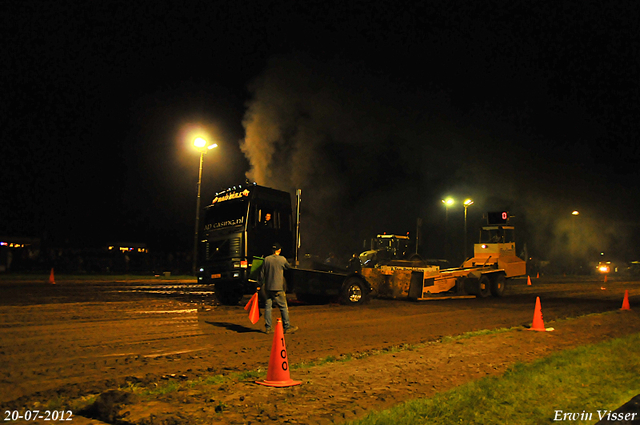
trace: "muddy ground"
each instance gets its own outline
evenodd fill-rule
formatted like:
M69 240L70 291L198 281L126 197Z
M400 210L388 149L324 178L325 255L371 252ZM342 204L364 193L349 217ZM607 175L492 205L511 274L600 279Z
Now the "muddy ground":
M330 423L353 419L415 397L426 397L484 376L498 374L517 361L530 361L552 352L639 332L640 318L637 309L619 311L625 290L629 291L632 307L640 301L640 281L614 280L605 283L595 279L543 278L527 286L526 281L514 282L505 298L434 301L417 303L394 300L373 300L370 304L356 308L337 305L303 305L291 300L291 320L302 329L298 333L285 336L289 360L293 365L333 356L337 359L353 356L353 360L291 370L291 377L304 383L290 388L271 388L257 385L250 379L179 390L146 402L143 398L122 399L123 407L83 413L113 423L310 423ZM75 397L90 394L104 394L103 399L120 396L106 391L133 384L153 388L173 380L183 382L212 375L268 369L272 337L261 332L263 320L252 326L242 308L218 306L208 298L192 297L188 300L158 294L129 291L107 284L89 286L76 282L57 282L55 288L40 283L13 285L4 284L0 320L0 404L4 410L34 408L56 396ZM512 331L450 342L440 342L443 337L473 330L520 327ZM532 322L536 296L540 296L545 324L557 329L551 333L522 330ZM87 419L75 412L74 423L101 423L95 419ZM562 319L596 312L615 312L571 320ZM393 348L409 344L420 347L397 351Z

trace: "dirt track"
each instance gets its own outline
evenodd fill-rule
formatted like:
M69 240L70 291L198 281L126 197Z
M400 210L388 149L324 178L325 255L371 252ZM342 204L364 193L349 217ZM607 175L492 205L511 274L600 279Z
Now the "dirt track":
M59 281L54 287L42 284L3 285L0 289L3 294L0 310L0 400L3 408L15 408L47 400L55 393L74 395L100 392L128 381L149 384L173 375L177 379L267 368L272 339L261 332L263 321L251 326L242 307L223 307L200 301L184 302L163 295L112 291L109 285L87 286L81 283ZM629 290L632 306L640 297L640 281L616 281L605 284L595 280L576 283L564 278L535 280L531 287L524 281L515 282L504 299L441 300L419 303L374 299L370 304L356 308L330 304L317 306L292 304L290 310L292 322L301 328L300 332L286 337L289 359L292 364L326 357L370 352L404 344L419 344L474 330L527 325L531 323L536 295L541 297L545 323L594 312L614 311L620 308L625 289ZM431 382L431 392L460 384L466 380L502 370L519 355L527 352L532 359L549 351L582 344L640 330L637 312L631 311L620 327L618 315L611 315L588 328L577 326L570 335L559 340L555 335L526 337L515 345L496 338L487 351L487 343L455 346L462 364L470 367L462 377L415 359L401 363L432 367L427 381L418 372L413 387ZM339 391L331 390L334 406L318 417L318 422L359 415L369 408L381 408L410 395L411 391L386 391L361 381L374 379L375 374L367 370L384 356L371 356L352 364L343 363L342 383L333 383L344 388L357 384L371 390L366 403L335 399ZM320 385L303 385L287 392L273 393L267 389L225 388L225 398L247 400L254 394L269 398L281 393L320 401ZM252 414L260 421L259 409L241 416L236 409L224 416L224 422L245 422ZM191 405L224 398L181 394ZM321 368L306 373L336 375L337 366L321 372ZM492 362L477 361L482 354L499 359ZM327 408L327 400L308 403ZM280 412L265 412L266 416L282 417ZM539 343L541 339L552 343L549 349ZM428 355L433 360L448 353ZM474 360L462 360L474 352ZM196 421L192 411L187 422ZM164 409L171 411L170 399ZM527 348L526 341L535 341Z

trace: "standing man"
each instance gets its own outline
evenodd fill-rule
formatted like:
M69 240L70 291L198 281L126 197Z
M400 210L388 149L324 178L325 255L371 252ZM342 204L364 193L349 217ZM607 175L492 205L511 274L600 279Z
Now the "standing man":
M290 325L284 282L284 270L289 269L290 265L286 259L280 255L282 248L277 242L272 247L273 254L265 258L261 269L259 281L264 287L266 300L265 305L265 332L270 334L273 330L271 325L272 321L271 315L273 302L280 310L285 334L295 332L299 328Z

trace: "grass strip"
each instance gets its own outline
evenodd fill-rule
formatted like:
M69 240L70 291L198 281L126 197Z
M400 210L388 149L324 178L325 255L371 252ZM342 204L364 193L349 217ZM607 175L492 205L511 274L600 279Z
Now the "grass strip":
M570 423L595 424L599 419L598 409L602 412L615 410L640 392L640 333L625 337L561 352L528 364L518 363L508 369L503 376L483 378L466 384L428 399L420 399L409 401L384 411L371 413L360 420L347 422L352 425L455 424L536 424L555 423L567 413L578 413Z

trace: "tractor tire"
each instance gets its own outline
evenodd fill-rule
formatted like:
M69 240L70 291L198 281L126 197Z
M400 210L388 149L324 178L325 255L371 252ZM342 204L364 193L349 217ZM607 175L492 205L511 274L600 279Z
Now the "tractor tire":
M484 276L481 276L478 282L478 293L477 295L482 298L485 298L491 295L491 283L489 279L486 275L482 275Z
M491 281L491 294L495 297L502 297L506 286L506 279L504 273L500 273L495 275Z
M344 282L340 298L340 302L343 304L353 306L362 304L366 302L367 296L367 292L364 284L360 278L354 277L349 277Z

